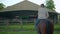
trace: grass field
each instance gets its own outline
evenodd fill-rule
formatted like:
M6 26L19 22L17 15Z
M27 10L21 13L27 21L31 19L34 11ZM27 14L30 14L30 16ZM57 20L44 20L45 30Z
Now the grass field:
M23 31L25 32L22 31L20 32L0 32L0 34L37 34L37 32L35 31ZM54 34L60 34L60 32L59 31L55 31Z
M37 34L37 31L36 33L34 25L23 25L23 27L22 29L20 25L10 25L8 26L0 26L0 30L9 30L11 31L0 32L0 34ZM60 34L60 31L56 31L56 30L60 30L60 25L56 24L55 26L54 24L54 31L55 29L54 34ZM10 30L20 30L18 31L14 31L14 32ZM26 30L24 31L19 31L21 30Z
M25 31L29 30L27 31L31 30L35 30L34 27L35 29L34 25L23 25L23 27L22 29L20 25L9 25L7 26L0 26L0 29L3 30L27 30Z
M55 26L54 24L54 30L60 30L60 25L56 24Z
M9 25L7 26L0 26L0 30L27 30L27 31L31 30L35 30L35 26L33 25L23 25L23 27L22 29L20 25ZM60 30L60 25L54 25L54 30Z

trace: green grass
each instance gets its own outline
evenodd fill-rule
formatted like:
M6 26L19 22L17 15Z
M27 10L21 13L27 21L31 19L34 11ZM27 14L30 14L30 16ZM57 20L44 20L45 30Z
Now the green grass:
M35 30L34 27L35 29L34 25L23 25L23 27L22 29L20 25L9 25L7 26L0 26L0 29L7 30L5 29L10 30Z
M29 32L10 32L12 33L8 32L8 34L37 34L37 32L33 32L27 31Z
M54 24L54 30L60 30L60 25L56 24L55 26Z
M0 26L0 30L7 30L7 26Z
M37 32L33 31L34 32L28 31L26 32L0 32L0 34L37 34Z
M37 34L37 32L35 31L28 31L22 32L23 31L19 32L0 32L0 34ZM60 32L56 31L55 30L54 34L60 34Z
M4 30L27 30L24 32L21 31L20 33L20 31L16 32L10 32L12 31L8 32L6 31L4 32L0 32L0 34L37 34L37 32L35 31L31 31L36 29L33 28L35 28L34 25L23 25L23 27L22 29L20 25L9 25L7 26L0 26L0 31L1 29ZM60 25L56 24L55 26L54 24L54 30L60 30ZM54 31L54 34L60 34L60 31Z
M35 30L35 26L33 25L23 25L23 27L22 29L20 25L9 25L7 26L0 26L0 30L27 30L27 31L31 30ZM54 25L54 30L60 30L60 25Z
M54 34L60 34L60 31L55 31Z
M0 32L0 34L7 34L7 32Z
M22 29L20 25L9 25L7 28L7 29L12 30L34 30L34 25L23 25L23 27Z

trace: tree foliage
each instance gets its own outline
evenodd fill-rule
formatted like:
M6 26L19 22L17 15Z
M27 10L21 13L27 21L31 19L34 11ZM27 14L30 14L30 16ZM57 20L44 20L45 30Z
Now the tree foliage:
M52 0L46 0L46 7L50 9L55 10L55 8L54 1Z
M4 8L5 5L2 3L0 3L0 10Z

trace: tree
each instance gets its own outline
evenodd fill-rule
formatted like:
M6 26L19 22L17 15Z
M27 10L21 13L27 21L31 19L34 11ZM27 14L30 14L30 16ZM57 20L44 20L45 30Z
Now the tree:
M2 3L0 3L0 10L4 8L6 6Z
M55 9L54 1L52 0L46 0L46 7L52 10L56 10Z

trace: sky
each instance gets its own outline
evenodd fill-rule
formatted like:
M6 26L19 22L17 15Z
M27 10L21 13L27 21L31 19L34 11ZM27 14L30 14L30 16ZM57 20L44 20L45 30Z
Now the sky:
M23 0L0 0L0 2L6 5L6 7L11 6L20 2L25 1ZM59 8L60 4L60 0L53 0L55 5L55 8L57 9L55 9L57 13L60 13L60 6ZM45 0L27 0L30 1L39 5L46 2Z

